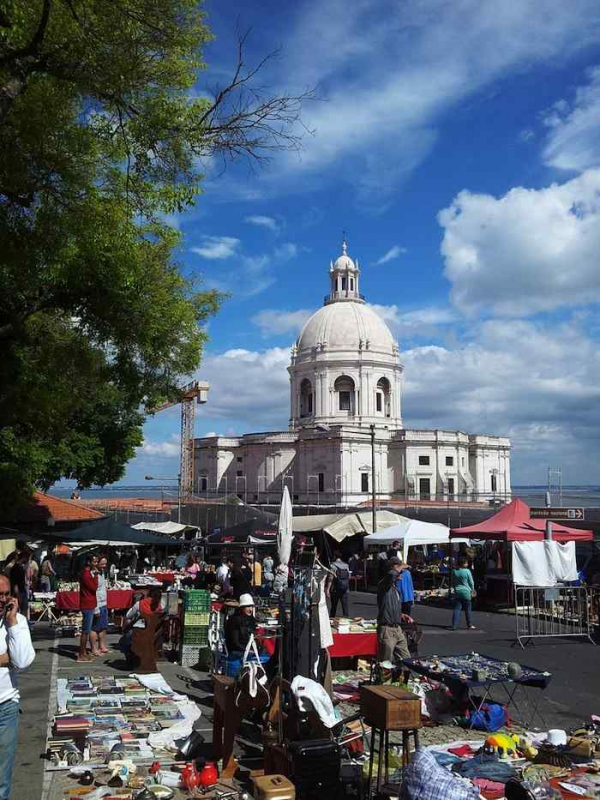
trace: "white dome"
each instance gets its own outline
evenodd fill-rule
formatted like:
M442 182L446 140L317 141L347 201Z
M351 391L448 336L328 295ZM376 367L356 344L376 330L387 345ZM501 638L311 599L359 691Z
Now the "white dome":
M339 256L334 263L334 270L356 270L357 268L353 260L352 260L348 255L344 254Z
M322 307L305 323L296 344L298 356L308 355L307 351L312 353L315 348L333 350L355 351L364 350L381 353L397 358L397 345L387 325L381 317L365 304L354 302L335 302Z

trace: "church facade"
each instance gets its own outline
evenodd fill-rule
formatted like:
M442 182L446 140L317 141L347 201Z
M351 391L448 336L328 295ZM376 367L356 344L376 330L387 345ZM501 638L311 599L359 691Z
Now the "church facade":
M290 418L288 431L253 433L237 437L207 437L194 440L195 486L200 493L237 494L249 503L277 502L286 484L295 503L323 505L352 505L368 501L374 487L378 499L485 501L510 497L510 442L509 438L435 429L419 431L404 427L402 412L402 368L398 346L384 320L367 305L360 291L360 265L348 255L345 241L340 255L329 267L330 290L322 306L305 324L291 352L290 375Z

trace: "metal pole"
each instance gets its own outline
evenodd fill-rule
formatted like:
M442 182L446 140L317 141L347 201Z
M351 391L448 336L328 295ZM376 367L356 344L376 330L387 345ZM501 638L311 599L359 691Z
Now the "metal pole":
M181 523L181 473L179 473L178 476L178 523Z
M371 453L372 491L372 523L373 533L377 532L377 523L376 500L376 491L375 482L376 478L375 473L375 424L370 424L371 446Z
M545 536L545 540L548 541L553 541L552 521L547 519L546 523Z

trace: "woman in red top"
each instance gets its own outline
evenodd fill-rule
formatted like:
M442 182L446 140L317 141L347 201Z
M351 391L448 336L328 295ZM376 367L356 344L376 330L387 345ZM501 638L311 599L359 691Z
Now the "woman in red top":
M94 614L97 604L96 594L98 587L98 575L97 571L98 557L93 554L87 557L86 565L80 577L80 602L79 604L82 615L82 625L79 652L77 662L88 662L93 659L87 652L87 645L92 627Z

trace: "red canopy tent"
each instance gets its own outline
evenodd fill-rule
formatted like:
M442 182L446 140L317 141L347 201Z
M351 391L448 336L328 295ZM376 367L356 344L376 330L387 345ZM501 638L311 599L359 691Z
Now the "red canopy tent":
M519 499L515 499L493 516L476 524L452 529L450 533L450 539L463 537L475 539L503 541L543 541L546 525L546 521L542 519L531 519L529 506ZM593 540L593 531L567 527L557 522L552 523L552 535L554 540L558 542L579 541Z

